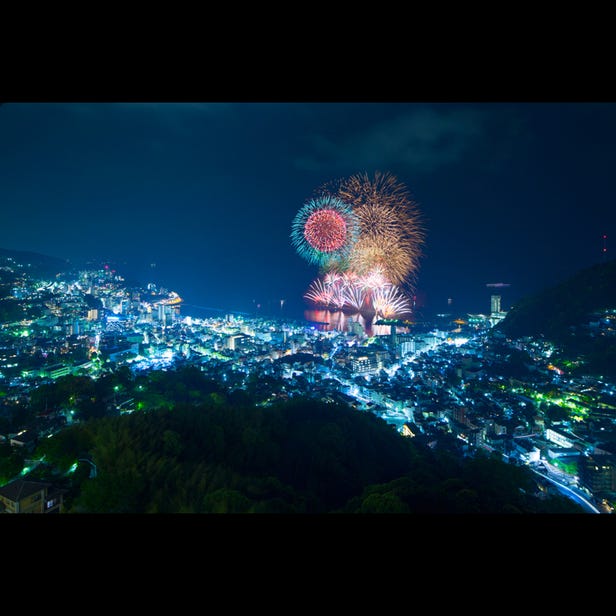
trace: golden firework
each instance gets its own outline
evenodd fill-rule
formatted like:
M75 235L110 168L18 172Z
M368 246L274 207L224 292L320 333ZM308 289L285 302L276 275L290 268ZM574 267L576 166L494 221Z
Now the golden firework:
M366 174L357 174L339 182L336 193L341 200L352 206L354 213L359 221L359 238L350 251L349 258L350 267L361 275L377 266L382 267L389 281L394 284L408 284L413 281L418 266L424 239L424 233L418 208L411 198L406 187L393 174L376 172L373 179Z

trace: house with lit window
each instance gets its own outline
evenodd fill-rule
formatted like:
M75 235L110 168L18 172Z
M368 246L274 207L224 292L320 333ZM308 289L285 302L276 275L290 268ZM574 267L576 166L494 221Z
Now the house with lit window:
M17 479L0 488L0 513L61 513L63 502L63 491L54 487L50 483Z
M37 433L33 430L24 429L19 432L15 434L9 435L10 439L10 446L22 447L28 451L32 451L36 445L38 437Z

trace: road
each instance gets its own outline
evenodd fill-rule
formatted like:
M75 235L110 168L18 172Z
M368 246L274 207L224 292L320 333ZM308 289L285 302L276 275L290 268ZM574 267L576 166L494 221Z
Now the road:
M532 471L556 485L560 492L567 497L570 498L576 502L589 512L598 514L601 513L598 508L583 496L566 485L552 478L545 474L538 471L531 467Z

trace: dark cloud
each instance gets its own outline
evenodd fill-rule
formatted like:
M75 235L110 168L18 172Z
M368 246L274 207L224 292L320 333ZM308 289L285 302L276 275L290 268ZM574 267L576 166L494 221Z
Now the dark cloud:
M342 171L370 168L407 167L416 172L429 173L461 160L480 146L485 134L490 115L476 109L451 109L419 108L373 125L364 130L333 139L319 134L312 135L309 139L311 150L310 154L294 159L298 169L317 171L334 169Z
M358 172L390 171L408 186L426 221L426 244L417 286L426 296L427 305L446 309L449 296L457 309L481 310L490 304L486 284L504 280L517 297L600 259L601 234L614 235L615 197L613 171L616 161L616 104L492 103L132 103L112 103L6 103L0 111L0 247L41 252L74 260L102 255L146 266L156 261L159 274L166 267L174 287L197 303L241 310L246 303L284 298L302 303L302 295L317 272L296 254L289 240L291 221L305 200L321 183Z
M58 104L59 107L84 119L88 118L94 122L96 117L103 121L113 123L119 120L143 122L154 127L161 128L183 137L190 136L196 126L201 120L206 121L230 110L233 106L227 103L187 102L117 102L115 103L76 103Z
M129 112L158 114L179 113L215 113L229 109L231 105L227 103L171 102L116 102L114 103L61 103L62 108L79 113L92 114L102 110L129 111Z

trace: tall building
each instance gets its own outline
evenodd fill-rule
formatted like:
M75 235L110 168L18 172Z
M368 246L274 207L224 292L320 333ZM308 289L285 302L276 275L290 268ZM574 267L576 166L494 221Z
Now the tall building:
M354 335L362 338L366 336L365 331L363 327L360 322L351 320L347 322L348 331Z
M250 338L244 334L240 333L236 333L228 336L226 340L226 347L230 350L239 350L244 343Z
M387 353L382 351L369 351L364 355L353 357L351 361L351 368L353 373L358 374L377 371L383 368L385 364Z
M161 324L166 325L170 325L174 322L175 318L179 316L179 305L177 306L161 303L157 304L158 316L158 320Z
M400 334L397 338L396 354L400 357L403 357L411 353L415 353L416 347L414 336L411 334Z
M507 312L503 312L501 308L501 295L491 295L491 311L489 319L491 326L495 325L501 321L506 317Z
M611 492L616 491L616 469L614 456L610 455L590 455L580 457L579 464L579 471L580 483L594 494L598 493Z
M396 350L397 342L397 328L395 324L391 324L390 327L390 348L393 352L394 351Z
M166 317L165 306L162 304L158 304L157 307L157 311L158 321L162 323L164 325L166 325Z

